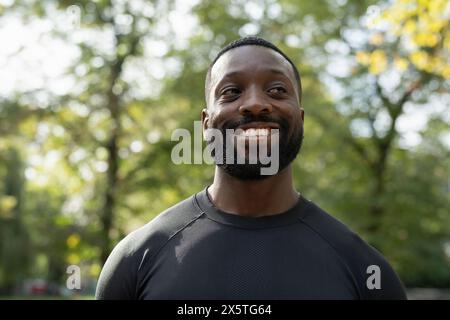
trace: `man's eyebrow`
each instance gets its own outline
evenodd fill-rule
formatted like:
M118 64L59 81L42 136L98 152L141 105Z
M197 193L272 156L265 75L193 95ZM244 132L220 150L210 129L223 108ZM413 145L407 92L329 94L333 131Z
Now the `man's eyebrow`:
M230 78L241 75L244 72L240 71L233 71L231 72L230 72L224 75L221 80L225 79Z
M220 79L215 83L212 85L216 87L215 88L214 92L217 94L217 90L219 89L220 84L224 82L226 80L230 78L232 78L238 76L244 72L240 71L232 71L226 74Z
M270 71L272 73L282 75L286 77L287 77L286 72L282 71L284 70L273 68L271 68L267 71Z
M220 79L215 83L212 85L215 87L214 91L213 91L215 95L217 95L221 85L223 83L227 80L236 77L245 73L244 71L236 70L235 71L231 71L227 73ZM284 77L294 88L295 85L291 78L286 74L286 72L281 69L272 67L270 68L264 70L264 71L277 75Z
M221 80L228 78L230 78L241 75L241 74L245 72L239 71L231 71L224 75ZM282 75L287 77L286 72L283 71L283 70L275 68L270 68L266 70L269 71L271 73Z
M220 84L226 80L232 78L236 77L243 74L245 72L237 70L235 71L231 71L227 73L218 81L216 85L216 89L218 88L219 84ZM267 68L269 69L264 70L277 75L280 75L286 78L290 81L289 77L286 73L286 72L280 69L276 68Z

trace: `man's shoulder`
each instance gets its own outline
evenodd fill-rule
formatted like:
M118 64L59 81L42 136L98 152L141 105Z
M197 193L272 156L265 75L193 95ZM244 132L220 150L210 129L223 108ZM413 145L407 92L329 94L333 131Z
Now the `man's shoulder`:
M97 286L96 297L99 299L137 299L138 295L137 290L137 285L139 282L139 274L146 262L155 257L169 240L184 228L194 222L203 213L195 206L194 195L173 206L161 213L151 221L142 227L132 232L119 242L115 247L108 258L102 270Z
M302 222L305 224L314 232L336 250L340 251L344 250L355 249L355 248L372 251L374 249L368 244L356 233L346 225L335 217L311 201L308 200L308 209L302 218Z
M202 212L196 204L194 194L162 212L149 222L143 226L127 235L121 242L121 245L126 247L129 255L133 255L138 252L150 249L157 249L162 246L175 235L193 222L202 215Z
M307 211L301 221L317 234L333 248L343 263L347 266L348 270L351 274L360 294L363 299L371 299L375 298L382 299L404 299L405 296L401 282L393 269L380 252L366 242L362 238L343 223L312 202L309 202L309 206ZM383 290L369 290L366 281L370 272L375 269L380 270L383 285Z

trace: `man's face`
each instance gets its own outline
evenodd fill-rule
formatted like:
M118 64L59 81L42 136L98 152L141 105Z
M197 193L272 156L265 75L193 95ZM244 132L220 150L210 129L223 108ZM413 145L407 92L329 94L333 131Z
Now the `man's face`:
M212 69L207 97L208 108L202 112L203 129L214 128L221 130L225 142L225 129L240 129L247 130L252 128L269 130L269 144L278 142L279 158L279 171L288 166L295 158L301 147L303 136L303 119L304 113L299 104L299 87L292 67L286 59L273 50L259 46L249 45L235 48L225 53L217 60ZM237 178L245 180L251 180L269 177L260 174L260 169L263 165L259 163L255 164L231 164L226 163L218 165L228 173ZM279 129L279 142L270 141L270 129ZM253 137L254 139L267 138L268 137Z

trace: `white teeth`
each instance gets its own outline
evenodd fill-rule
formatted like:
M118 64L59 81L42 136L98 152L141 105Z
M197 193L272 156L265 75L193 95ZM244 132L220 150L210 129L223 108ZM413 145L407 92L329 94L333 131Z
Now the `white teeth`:
M244 135L249 136L253 136L257 135L257 130L252 128L250 128L244 131Z
M267 136L269 135L269 130L267 129L262 128L264 129L258 129L259 132L258 135Z
M241 134L248 137L253 136L267 136L270 134L270 130L266 128L259 128L257 129L253 128L250 128L243 130Z

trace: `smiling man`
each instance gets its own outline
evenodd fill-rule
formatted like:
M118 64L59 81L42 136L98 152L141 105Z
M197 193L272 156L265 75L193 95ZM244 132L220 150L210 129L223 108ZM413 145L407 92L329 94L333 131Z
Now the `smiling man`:
M220 51L207 73L205 91L207 107L201 112L204 133L211 129L220 130L224 137L232 129L235 144L233 155L222 153L227 160L236 153L248 161L251 141L261 148L263 144L274 146L279 160L278 169L274 174L266 175L261 171L266 165L259 160L255 163L230 161L217 162L213 183L202 191L168 209L142 228L130 234L118 244L109 257L101 273L96 293L97 299L405 299L405 294L402 285L394 271L382 256L341 223L300 194L293 185L292 162L302 147L304 112L300 105L302 91L299 73L290 59L271 43L259 38L251 37L237 40Z

